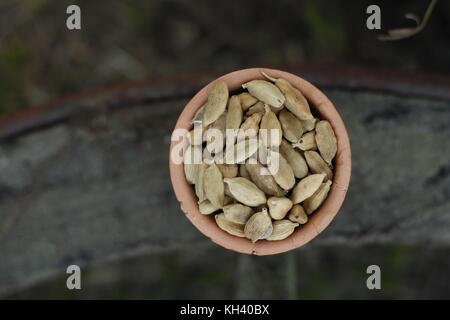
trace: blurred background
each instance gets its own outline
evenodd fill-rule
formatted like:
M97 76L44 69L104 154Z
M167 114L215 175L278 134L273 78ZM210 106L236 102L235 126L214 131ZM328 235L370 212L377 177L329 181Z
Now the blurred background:
M386 33L386 29L415 26L413 21L405 19L404 14L411 12L422 18L429 2L424 0L382 1L351 0L347 1L249 1L244 3L237 1L214 3L207 1L168 0L164 1L97 1L3 0L0 5L0 113L16 108L32 106L62 95L77 92L83 89L113 84L126 80L136 80L196 71L255 66L280 66L310 63L332 63L429 71L450 72L450 40L450 3L440 0L426 29L412 38L403 41L381 42L376 39L376 33ZM82 32L70 31L65 27L66 9L69 4L79 4L82 11ZM366 29L366 8L376 2L382 10L382 31L375 31Z
M429 72L450 75L450 1L439 1L428 24L422 32L409 39L387 42L378 41L376 36L393 28L415 26L403 16L410 12L422 17L429 3L425 0L383 1L348 0L318 1L206 1L169 0L133 1L88 1L4 0L0 3L0 116L48 102L55 98L93 88L109 86L123 82L167 77L198 72L260 66L285 68L301 65L347 65L374 68L392 68L420 73ZM376 298L450 298L448 249L425 246L370 245L364 246L308 246L297 251L259 260L227 251L213 244L142 254L89 266L83 269L83 291L68 291L65 287L66 274L53 275L45 281L8 294L3 298L53 298L57 299L100 298L222 299L255 298L279 299ZM366 267L371 264L381 265L383 272L383 291L369 291L366 287ZM69 31L66 27L66 7L71 4L79 4L82 12L82 31ZM371 4L379 4L382 15L382 31L367 30L366 25L366 7Z

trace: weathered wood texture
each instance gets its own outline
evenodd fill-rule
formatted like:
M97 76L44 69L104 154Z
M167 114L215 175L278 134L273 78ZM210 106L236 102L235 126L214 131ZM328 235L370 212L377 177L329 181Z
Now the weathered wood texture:
M182 92L175 86L166 86L164 96L157 92L140 98L133 94L133 88L126 88L108 93L62 102L59 110L78 110L63 117L56 117L41 128L11 135L0 143L0 295L58 272L62 273L69 264L84 265L125 256L179 247L209 244L208 240L185 219L173 194L168 174L168 150L171 131L178 115L194 90L198 89L198 84ZM329 87L325 91L338 108L348 128L353 150L353 176L345 204L333 223L310 245L383 243L450 245L450 100L400 95L372 91ZM151 84L138 89L144 92L156 92ZM108 108L108 102L114 101L114 108Z

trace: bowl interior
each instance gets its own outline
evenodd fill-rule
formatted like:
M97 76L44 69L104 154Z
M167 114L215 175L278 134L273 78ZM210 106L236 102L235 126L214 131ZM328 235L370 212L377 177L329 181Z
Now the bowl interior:
M182 164L177 164L169 160L171 178L177 199L180 201L181 208L191 222L204 234L216 243L228 249L243 253L262 255L281 253L302 246L314 238L327 227L339 210L345 197L350 180L351 168L351 153L348 135L344 124L339 114L333 104L321 91L305 80L292 74L279 70L263 68L254 68L236 71L217 78L227 82L230 94L240 90L243 83L255 79L265 79L260 72L263 71L272 77L286 79L304 94L310 104L312 112L321 118L329 121L335 132L338 145L337 152L334 162L334 179L328 197L318 210L309 217L309 221L304 225L297 228L293 234L284 240L274 241L260 240L254 243L247 239L233 236L220 229L214 221L213 215L202 215L199 211L194 188L187 182ZM197 111L206 101L213 81L200 90L186 105L177 122L175 129L181 129L192 130L191 121ZM176 144L181 140L173 140L171 146L171 154Z

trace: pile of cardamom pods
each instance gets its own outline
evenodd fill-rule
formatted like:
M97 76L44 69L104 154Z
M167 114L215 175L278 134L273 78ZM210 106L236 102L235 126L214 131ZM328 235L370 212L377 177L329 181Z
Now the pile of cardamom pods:
M207 101L197 112L192 120L194 127L187 136L187 146L184 153L184 168L187 181L195 186L200 212L205 215L215 214L215 221L220 228L232 235L247 238L254 242L262 239L271 240L282 240L291 235L297 227L308 222L308 216L314 213L327 198L333 179L333 162L337 149L336 136L329 122L313 115L308 102L301 92L286 80L281 78L275 79L263 73L267 80L253 80L242 84L243 91L230 96L227 84L219 80L213 83Z

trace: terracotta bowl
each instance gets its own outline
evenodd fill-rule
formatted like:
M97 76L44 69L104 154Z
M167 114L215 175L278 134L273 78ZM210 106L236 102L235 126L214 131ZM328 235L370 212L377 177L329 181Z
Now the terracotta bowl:
M301 91L310 103L312 110L331 123L337 137L338 147L335 162L334 178L329 195L320 208L310 216L308 223L296 229L294 233L286 239L278 241L261 240L254 243L247 239L233 236L220 229L216 224L213 215L202 215L199 210L193 186L189 185L184 174L183 164L177 164L169 160L170 174L173 187L177 198L180 203L181 209L189 220L206 236L220 246L237 252L258 255L268 255L282 253L303 246L314 238L329 225L338 212L345 198L351 175L351 152L349 138L344 123L332 102L317 88L310 83L295 75L280 70L261 68L250 68L229 73L219 78L227 83L231 93L240 89L242 84L253 79L264 79L260 72L263 71L274 78L284 78ZM175 129L192 129L191 121L195 113L206 101L211 85L210 83L204 87L191 99L182 112L176 124ZM172 155L172 150L181 141L172 141L170 149Z

